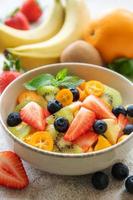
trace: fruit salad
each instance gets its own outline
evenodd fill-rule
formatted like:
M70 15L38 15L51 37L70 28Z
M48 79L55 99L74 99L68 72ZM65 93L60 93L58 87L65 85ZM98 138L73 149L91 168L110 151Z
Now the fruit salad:
M15 107L12 113L9 114L7 118L7 124L10 131L13 134L25 143L32 146L45 151L50 151L64 153L85 153L102 150L122 141L130 135L133 131L133 104L131 105L123 106L121 94L116 90L108 86L97 80L84 80L77 76L69 75L67 69L61 69L56 75L48 74L42 74L35 77L24 84L24 89L17 98Z

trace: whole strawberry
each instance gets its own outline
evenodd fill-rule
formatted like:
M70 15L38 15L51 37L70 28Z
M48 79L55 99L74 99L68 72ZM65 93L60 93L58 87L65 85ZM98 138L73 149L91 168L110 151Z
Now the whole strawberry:
M32 23L37 21L42 14L42 10L37 0L26 0L22 6L20 10L21 10L22 13L26 16L29 21L30 22Z
M7 86L14 80L19 76L22 74L20 72L12 71L6 71L0 74L0 93L2 93Z
M23 13L19 11L15 11L10 17L6 19L4 23L9 26L16 29L24 30L28 30L30 28L29 23L27 19Z

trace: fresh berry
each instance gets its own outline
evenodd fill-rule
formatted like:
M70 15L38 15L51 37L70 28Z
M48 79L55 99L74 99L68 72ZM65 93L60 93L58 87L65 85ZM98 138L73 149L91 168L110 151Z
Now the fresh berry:
M115 117L110 110L103 102L101 99L93 95L89 95L88 98L87 96L83 102L83 106L86 108L91 110L91 111L95 112L97 120L98 119L106 119L110 118L115 119Z
M16 126L22 122L20 115L18 112L12 112L14 113L10 113L8 116L7 121L8 126L12 126L10 127Z
M132 195L133 193L133 176L131 176L127 178L125 184L125 185L127 192L131 193Z
M122 114L119 114L118 118L117 119L118 125L119 125L121 130L123 131L123 130L128 123L128 118Z
M105 173L101 172L97 172L93 174L92 179L92 185L96 188L94 189L102 190L106 188L107 188L107 187L109 183L109 178Z
M29 0L25 1L20 10L21 10L22 13L26 16L30 23L31 22L36 22L42 14L42 10L37 0Z
M105 121L99 120L98 120L94 123L93 128L96 133L101 134L105 133L107 129L107 125Z
M51 100L53 101L49 101L47 107L48 111L52 114L58 111L62 108L62 105L59 101L55 100Z
M83 135L82 135L76 139L73 143L79 146L83 149L84 152L88 151L90 147L94 144L95 144L98 139L98 135L96 133L89 131L91 132L88 132Z
M125 117L127 115L126 108L125 110L124 106L118 106L112 109L112 113L117 117L120 115L118 114L123 114Z
M69 122L66 118L62 117L59 117L55 119L54 124L55 129L59 132L65 133L68 129L69 127Z
M125 135L126 134L128 135L132 133L133 133L133 124L127 124L123 131Z
M44 115L46 118L50 116L50 114L48 110L46 109L44 109Z
M84 134L90 129L91 129L95 120L95 113L85 108L81 107L74 119L69 127L69 128L66 134L65 133L64 139L70 141L74 141L76 139L80 136Z
M19 157L14 153L9 151L4 151L6 152L0 152L0 185L3 186L10 188L17 189L22 189L26 187L29 183L28 178L26 174L25 170L21 161Z
M0 74L0 93L2 93L7 86L14 80L19 76L22 75L18 72L10 71L6 71Z
M71 88L70 91L72 92L73 96L73 101L78 101L80 96L79 91L79 90L75 88Z
M133 105L129 105L127 108L127 114L129 117L133 117Z
M19 11L20 12L15 12L12 16L6 19L4 23L9 26L16 29L25 30L29 30L30 26L29 27L29 23L27 19L23 13Z
M34 102L29 102L28 104L21 109L20 114L22 121L26 123L39 131L39 130L42 131L45 129L46 123L45 117L44 115L44 111L42 107L36 103Z
M121 163L117 163L113 165L112 170L111 172L113 177L116 179L120 180L124 180L129 174L129 170L127 166L125 164Z

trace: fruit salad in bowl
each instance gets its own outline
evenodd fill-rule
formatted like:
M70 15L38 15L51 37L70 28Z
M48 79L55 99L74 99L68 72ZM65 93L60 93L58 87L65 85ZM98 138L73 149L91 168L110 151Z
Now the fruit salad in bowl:
M133 105L122 106L122 97L119 91L97 80L84 80L78 76L69 74L67 67L57 72L55 76L48 73L43 73L24 83L24 91L21 91L17 98L16 105L13 111L8 115L7 120L8 129L17 137L24 142L30 145L43 150L64 153L76 154L97 151L107 148L122 141L130 135L133 131Z
M35 167L48 172L63 175L78 175L90 173L101 170L126 157L132 148L133 139L132 128L133 128L132 105L133 94L132 89L132 83L128 80L120 75L107 69L93 65L78 63L61 63L42 67L29 71L22 75L14 81L6 88L1 97L0 106L0 117L3 130L3 135L7 140L11 148L23 159L27 161Z

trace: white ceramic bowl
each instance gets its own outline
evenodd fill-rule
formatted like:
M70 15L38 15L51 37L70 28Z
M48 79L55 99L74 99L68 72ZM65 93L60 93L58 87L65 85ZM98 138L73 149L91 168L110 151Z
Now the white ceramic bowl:
M8 115L13 109L16 103L17 97L22 90L24 90L23 84L27 81L38 75L42 73L50 73L54 74L62 68L67 67L70 73L77 75L86 80L95 79L100 81L120 91L122 95L125 105L133 103L133 87L132 83L125 78L120 75L105 68L100 67L92 65L78 63L72 64L74 63L66 64L58 64L50 65L38 68L28 72L24 74L19 78L9 85L2 95L0 105L0 113L1 121L3 128L3 133L4 137L6 136L10 146L21 158L27 161L35 167L42 170L52 173L63 175L81 175L90 173L107 168L114 163L126 157L126 156L133 147L133 133L126 139L122 142L111 147L97 152L88 153L84 154L67 154L44 151L38 149L30 146L24 143L12 134L8 129L6 124L6 120Z

